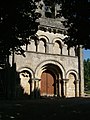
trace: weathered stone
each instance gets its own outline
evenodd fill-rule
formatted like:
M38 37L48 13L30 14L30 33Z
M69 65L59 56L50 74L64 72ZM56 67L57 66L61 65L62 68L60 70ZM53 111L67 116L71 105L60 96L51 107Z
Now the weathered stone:
M40 18L40 24L39 28L40 28L37 32L37 33L39 40L31 40L31 43L27 46L27 50L25 49L26 52L25 53L26 57L15 55L15 60L17 72L23 73L23 76L20 78L22 82L20 83L23 85L21 85L26 93L30 95L32 94L32 97L38 97L43 95L47 96L51 96L70 97L76 97L83 96L84 92L83 70L83 66L81 50L80 52L81 53L76 55L76 49L73 47L68 50L67 48L68 48L66 44L64 44L63 40L66 36L64 34L65 29L61 22L61 20L64 20L64 18L56 19L50 18L46 18L43 14L43 18ZM51 85L50 82L51 80L49 76L53 76L51 77L53 80L53 85L51 81ZM26 79L29 81L25 80L25 74L28 73ZM44 78L42 78L42 74L44 73L47 75L45 76L44 74ZM21 83L24 83L25 81L27 86L25 86ZM46 87L45 88L43 88L41 86ZM53 93L52 91L49 91L53 89ZM44 82L45 82L45 86L44 86ZM40 89L44 89L43 91ZM46 88L47 90L45 91L45 89ZM25 45L24 48L26 48ZM31 86L30 87L30 88L27 87ZM60 31L62 32L57 32ZM29 83L27 82L30 81ZM78 56L79 54L79 58ZM81 78L80 76L81 74Z

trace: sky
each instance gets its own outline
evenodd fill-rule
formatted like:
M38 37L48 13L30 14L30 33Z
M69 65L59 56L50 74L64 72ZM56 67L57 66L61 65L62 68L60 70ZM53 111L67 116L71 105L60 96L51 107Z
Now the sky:
M90 50L88 48L87 50L83 50L83 58L87 60L89 58L90 60Z

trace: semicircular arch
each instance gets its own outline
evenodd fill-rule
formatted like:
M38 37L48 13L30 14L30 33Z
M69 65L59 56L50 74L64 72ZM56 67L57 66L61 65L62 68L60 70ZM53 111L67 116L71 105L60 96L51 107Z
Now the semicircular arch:
M19 73L23 71L27 71L31 74L31 78L34 78L34 71L31 69L26 67L22 67L18 69L17 72L19 72Z
M72 69L73 70L69 70L66 74L66 79L68 79L69 74L74 74L76 78L77 81L78 79L78 75L77 71L76 71Z
M62 77L65 78L65 70L63 66L62 67L62 63L61 65L58 61L52 60L48 60L44 61L37 66L35 72L35 77L39 79L41 78L42 71L43 72L48 68L45 66L52 65L50 66L56 66L56 69L55 68L53 70L55 69L55 70L57 73L61 71L62 73ZM58 70L57 71L57 69L58 69ZM53 67L52 67L52 68L53 68Z
M38 40L43 39L47 42L45 43L49 43L49 38L48 37L44 35L41 35L37 37L40 39Z
M60 45L63 45L62 39L59 37L57 37L52 40L53 44L57 41L58 41L62 44Z

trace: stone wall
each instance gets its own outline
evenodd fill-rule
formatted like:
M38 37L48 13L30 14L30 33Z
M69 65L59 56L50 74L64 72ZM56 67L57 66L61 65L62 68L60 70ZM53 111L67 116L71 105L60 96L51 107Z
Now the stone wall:
M49 65L49 69L52 71L51 69L54 69L55 66L56 68L55 67L55 71L56 69L55 73L63 77L58 77L59 81L59 88L58 88L61 95L62 82L61 84L62 80L63 82L63 91L64 96L68 97L72 97L79 96L79 88L78 75L79 71L78 68L78 58L79 57L75 56L75 48L71 48L71 51L69 55L68 53L67 44L66 46L63 42L63 40L65 36L62 34L56 33L55 35L52 31L51 33L47 32L46 32L39 30L37 33L39 40L36 41L32 40L30 41L34 43L31 43L31 45L28 45L27 50L25 53L25 57L17 55L15 55L15 60L17 68L17 71L20 72L24 70L28 71L30 72L33 85L32 85L33 87L31 91L32 91L36 88L35 87L39 90L40 90L41 82L41 76L43 72L46 68L47 70ZM73 77L73 79L70 78L70 75L74 76ZM56 50L55 47L55 42L57 42L56 46ZM61 45L61 49L59 45L59 43ZM62 52L58 51L61 50L62 50ZM57 71L59 72L56 73L56 71ZM36 81L35 83L33 82ZM39 45L40 43L40 47ZM50 67L51 66L53 67Z

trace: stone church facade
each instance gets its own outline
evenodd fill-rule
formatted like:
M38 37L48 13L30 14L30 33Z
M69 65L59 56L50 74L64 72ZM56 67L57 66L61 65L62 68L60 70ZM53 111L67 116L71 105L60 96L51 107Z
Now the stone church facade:
M42 15L40 19L40 24L37 33L38 39L33 40L31 37L30 44L21 47L25 50L25 57L18 55L15 54L14 59L14 60L16 64L16 70L19 74L20 81L20 85L23 90L23 94L25 94L34 97L54 97L52 96L58 97L56 96L63 97L76 97L83 96L84 94L84 87L83 68L83 58L82 49L77 47L67 48L69 47L65 44L64 44L63 40L66 36L64 35L65 31L65 29L61 22L65 19L62 17L60 18L58 13L58 9L60 9L60 7L57 3L55 6L55 10L57 10L54 12L56 17L54 18L50 16L52 14L47 14L47 10L45 8L49 9L50 6L45 6L45 5L42 0L37 4L38 6L38 11L43 14ZM40 11L39 6L42 5L42 10Z

